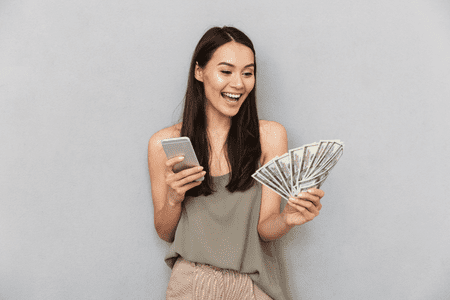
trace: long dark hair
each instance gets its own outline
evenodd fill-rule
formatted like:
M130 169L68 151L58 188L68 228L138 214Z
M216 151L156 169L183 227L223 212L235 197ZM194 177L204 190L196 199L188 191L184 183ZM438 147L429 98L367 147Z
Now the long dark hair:
M186 196L210 195L214 192L209 164L211 149L206 129L206 119L205 106L206 100L203 83L196 80L194 75L196 63L203 69L211 58L217 48L229 42L234 41L250 48L255 56L253 44L245 34L236 28L223 26L225 27L214 27L208 30L199 41L192 56L185 99L182 126L180 136L189 137L192 143L200 164L207 173L201 185L187 191ZM231 171L230 181L226 187L229 192L248 190L254 183L254 179L250 176L257 170L261 154L259 123L256 102L256 61L255 64L255 85L243 103L238 112L231 120L231 126L226 140L228 165Z

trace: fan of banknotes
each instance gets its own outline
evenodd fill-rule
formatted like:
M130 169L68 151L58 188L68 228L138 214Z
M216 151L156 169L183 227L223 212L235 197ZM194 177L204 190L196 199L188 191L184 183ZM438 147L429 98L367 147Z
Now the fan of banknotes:
M321 140L321 141L299 147L290 150L285 154L280 157L276 157L257 170L252 176L257 181L265 185L285 199L288 200L290 196L294 196L313 187L318 188L322 185L328 176L331 170L336 164L342 155L344 146L344 143L339 140Z

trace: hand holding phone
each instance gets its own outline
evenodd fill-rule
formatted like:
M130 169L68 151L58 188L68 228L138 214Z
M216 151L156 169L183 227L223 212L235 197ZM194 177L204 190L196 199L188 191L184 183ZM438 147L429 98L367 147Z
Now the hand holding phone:
M199 166L199 163L190 140L188 137L181 137L177 138L166 139L162 140L162 145L164 150L166 154L167 159L171 159L175 157L183 156L185 158L173 166L173 172L177 173L183 170L197 166ZM198 180L203 181L205 177L203 177Z
M196 186L200 185L206 173L199 164L192 146L188 138L177 138L173 139L162 140L162 145L168 159L166 163L166 183L170 186L169 195L169 203L174 204L181 203L184 199L185 193L190 189Z

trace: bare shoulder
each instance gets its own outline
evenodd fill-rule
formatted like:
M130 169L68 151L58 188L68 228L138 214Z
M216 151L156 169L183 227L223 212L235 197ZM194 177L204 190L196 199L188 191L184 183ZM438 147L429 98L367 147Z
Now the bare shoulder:
M160 149L162 150L161 140L171 138L180 137L181 129L181 123L180 123L173 125L160 130L154 134L152 136L149 141L149 153L152 149L155 150Z
M261 148L262 152L261 163L265 163L277 155L281 155L287 152L287 134L286 130L283 125L277 122L273 121L263 120L259 121L260 132L260 136Z
M267 135L274 134L280 134L286 131L283 125L275 121L261 120L259 120L260 133L263 134Z
M286 130L283 125L279 123L274 121L260 120L259 123L260 131L261 145L266 144L271 144L285 138L287 134Z
M148 162L150 177L152 184L152 193L158 193L153 190L157 187L161 185L164 181L164 177L165 163L167 160L161 141L168 138L180 137L181 125L180 123L160 130L154 134L152 136L149 141L148 148Z

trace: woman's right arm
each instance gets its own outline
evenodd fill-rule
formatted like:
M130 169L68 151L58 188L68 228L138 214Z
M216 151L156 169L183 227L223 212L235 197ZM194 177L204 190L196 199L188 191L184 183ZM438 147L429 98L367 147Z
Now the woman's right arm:
M148 148L148 161L154 210L154 221L156 230L160 238L168 242L173 242L176 228L181 215L181 206L185 196L186 191L202 183L193 181L205 175L202 167L195 167L176 173L172 172L172 167L177 163L183 160L177 157L168 161L162 147L161 140L172 137L163 130L151 136Z

